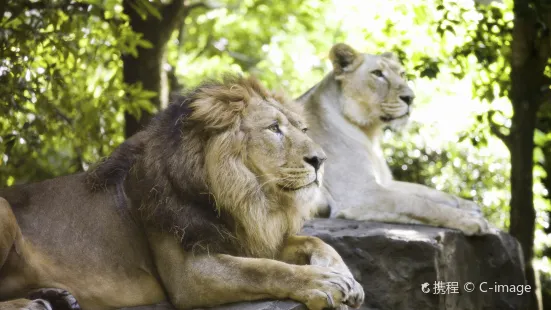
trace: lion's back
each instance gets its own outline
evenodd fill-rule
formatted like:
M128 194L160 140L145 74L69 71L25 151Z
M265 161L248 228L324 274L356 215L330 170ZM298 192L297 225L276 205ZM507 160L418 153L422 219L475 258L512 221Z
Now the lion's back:
M134 248L127 250L138 254L145 251L146 240L137 240L142 237L138 227L127 214L123 214L125 210L118 210L115 202L114 191L92 191L87 188L84 173L81 173L47 180L40 182L16 186L0 190L0 196L6 199L10 204L25 239L43 250L50 256L60 260L69 260L74 261L74 256L82 255L103 260L110 260L114 257L120 257L120 253L125 251L130 242Z
M115 188L94 191L89 189L85 179L86 174L75 174L30 184L16 186L0 190L0 197L4 197L11 205L26 244L25 249L21 255L28 255L34 258L24 260L29 263L27 271L33 270L33 286L46 287L54 286L65 288L77 298L83 307L116 307L136 303L154 303L163 299L164 295L154 275L155 270L145 235L141 228L118 207ZM124 291L115 291L104 283L116 283L120 287L124 287ZM0 293L10 294L10 287L0 286ZM10 268L18 268L22 266L17 265L4 268L10 277ZM80 278L82 274L89 275L85 278Z
M6 199L10 204L16 216L21 217L21 221L20 225L24 225L26 220L25 216L44 216L56 222L70 220L70 217L84 210L85 206L93 200L97 200L100 196L94 197L93 193L86 188L84 172L78 174L68 175L33 183L17 185L11 187L0 189L0 196ZM56 215L52 218L50 215Z

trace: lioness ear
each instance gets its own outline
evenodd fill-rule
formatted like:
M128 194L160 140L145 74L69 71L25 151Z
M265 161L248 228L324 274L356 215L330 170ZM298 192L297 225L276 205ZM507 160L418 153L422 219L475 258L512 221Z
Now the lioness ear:
M361 54L357 53L352 47L343 43L338 43L331 48L329 56L333 66L333 70L337 79L342 78L342 74L346 72L350 72L356 69L359 64L361 64L362 60Z
M399 63L401 62L399 58L394 53L390 52L385 52L381 54L382 57L393 60L394 61Z

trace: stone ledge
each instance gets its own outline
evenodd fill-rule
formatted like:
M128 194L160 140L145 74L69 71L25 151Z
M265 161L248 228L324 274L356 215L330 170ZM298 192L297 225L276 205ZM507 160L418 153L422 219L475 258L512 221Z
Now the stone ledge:
M288 300L282 301L265 301L245 302L225 305L217 307L211 308L201 308L195 310L214 310L212 309L221 310L309 310L302 304L294 301Z
M299 303L289 300L283 300L281 301L263 301L245 302L230 304L212 308L198 308L194 310L214 310L212 309L221 310L308 310L303 304ZM165 302L158 304L154 305L134 307L124 308L119 310L176 310L169 302Z
M306 223L302 233L319 237L334 247L341 255L356 278L362 285L366 294L363 309L394 310L427 309L465 310L482 309L525 309L528 302L528 296L511 293L475 292L467 293L462 286L467 282L472 282L477 286L484 281L493 286L494 282L501 284L525 284L523 260L520 245L512 236L500 231L481 236L466 237L456 230L417 225L405 225L330 219L317 219ZM432 294L434 281L458 282L460 291L456 294ZM431 293L425 294L420 290L423 283L430 283Z

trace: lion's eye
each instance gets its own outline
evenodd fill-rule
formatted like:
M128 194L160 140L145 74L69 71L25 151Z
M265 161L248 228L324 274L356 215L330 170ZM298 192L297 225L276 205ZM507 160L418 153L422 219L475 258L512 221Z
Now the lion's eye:
M308 130L308 128L303 128L302 131L304 133L306 133Z
M278 124L276 123L274 124L273 124L269 127L267 128L271 131L275 133L281 134L281 131Z
M378 77L383 77L383 72L380 70L375 70L371 72L372 74Z
M399 75L403 78L406 78L406 74L407 73L403 72Z

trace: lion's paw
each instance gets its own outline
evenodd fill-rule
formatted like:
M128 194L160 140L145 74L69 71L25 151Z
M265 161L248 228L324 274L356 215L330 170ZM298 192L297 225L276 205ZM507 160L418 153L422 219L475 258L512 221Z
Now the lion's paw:
M292 293L291 297L296 300L303 302L310 310L335 309L347 309L347 306L358 308L363 302L365 294L362 287L352 276L339 272L333 268L314 266L300 266L306 269L305 276L307 277L305 285L301 285L299 289Z
M81 310L79 303L75 300L77 299L67 291L62 289L52 288L42 288L33 291L28 294L28 298L32 300L39 300L46 301L55 310Z
M47 301L42 299L35 299L37 300L33 300L30 302L25 306L20 308L20 309L27 310L52 310L54 309L51 304Z

